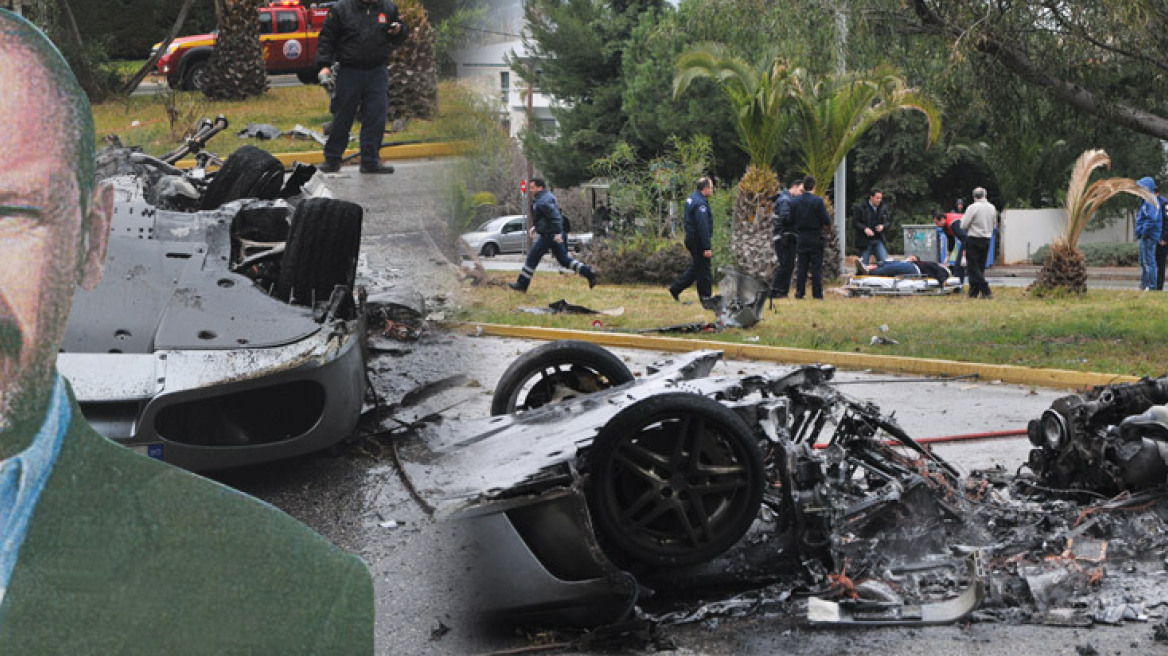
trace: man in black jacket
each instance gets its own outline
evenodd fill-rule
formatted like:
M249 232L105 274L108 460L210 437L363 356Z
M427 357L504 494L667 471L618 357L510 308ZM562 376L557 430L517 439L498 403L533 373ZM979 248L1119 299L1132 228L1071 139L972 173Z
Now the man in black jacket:
M803 193L803 178L792 175L788 189L782 191L770 200L774 203L773 220L773 243L777 262L770 290L771 298L786 298L789 292L791 279L795 268L797 233L791 221L790 205L794 199Z
M713 219L708 200L713 191L712 181L707 177L702 177L697 181L694 192L686 202L684 218L685 245L691 256L691 264L676 281L669 286L669 292L675 300L679 300L679 294L695 282L700 301L712 296L712 278L711 271Z
M884 241L885 233L889 226L886 206L882 203L883 195L881 190L873 189L866 201L862 201L855 209L853 219L857 247L861 249L860 262L867 265L870 256L875 256L877 266L889 258Z
M335 80L335 92L331 107L334 116L329 136L324 148L324 162L319 169L324 172L338 172L358 105L362 108L360 139L360 172L365 173L393 173L393 167L381 165L379 153L388 111L388 65L390 45L403 43L408 33L408 27L401 22L397 6L390 0L339 0L330 10L320 31L316 60L321 76L330 75L332 65L339 64Z
M791 202L791 219L797 231L797 248L796 299L804 298L808 271L810 270L812 278L812 296L816 299L823 299L822 276L824 249L823 231L830 226L830 219L823 199L813 193L816 182L812 175L804 178L803 193Z

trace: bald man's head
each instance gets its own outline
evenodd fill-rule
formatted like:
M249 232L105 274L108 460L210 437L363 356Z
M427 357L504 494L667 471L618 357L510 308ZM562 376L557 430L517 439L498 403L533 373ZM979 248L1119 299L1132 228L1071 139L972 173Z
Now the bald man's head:
M11 64L15 75L28 75L51 101L50 105L39 108L50 122L59 127L62 133L60 143L71 148L70 158L78 179L83 203L92 189L95 166L92 112L88 99L59 50L41 31L22 17L0 8L0 53L4 53L2 64Z
M112 209L113 190L106 184L95 185L93 124L89 103L60 54L37 28L10 12L0 11L0 112L7 124L0 132L0 459L22 449L43 420L52 385L55 362L77 284L92 289L100 279Z

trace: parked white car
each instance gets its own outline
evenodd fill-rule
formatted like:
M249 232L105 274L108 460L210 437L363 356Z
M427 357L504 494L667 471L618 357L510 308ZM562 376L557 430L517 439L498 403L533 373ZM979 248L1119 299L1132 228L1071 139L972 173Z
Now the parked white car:
M475 231L464 233L462 238L472 250L485 257L491 257L503 253L521 253L524 249L524 215L510 215L496 218L485 222Z

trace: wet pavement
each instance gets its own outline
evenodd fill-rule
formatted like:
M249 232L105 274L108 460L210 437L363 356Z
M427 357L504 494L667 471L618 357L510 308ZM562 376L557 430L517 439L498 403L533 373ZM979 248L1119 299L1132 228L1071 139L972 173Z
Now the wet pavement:
M216 478L276 505L368 563L374 578L377 601L377 654L458 654L513 653L540 643L568 643L581 635L483 625L469 618L475 603L464 574L479 552L472 538L462 534L457 522L434 522L415 498L394 463L394 434L363 435L328 452L295 460L220 474ZM1165 654L1165 644L1152 642L1153 623L1074 629L990 623L923 629L877 629L847 630L808 627L801 618L761 610L744 619L715 617L695 624L661 628L653 639L622 642L633 653L719 654L830 653L943 654ZM371 292L408 287L422 291L432 318L441 317L458 284L450 255L440 246L445 205L444 164L439 161L397 162L393 176L363 176L348 167L328 181L338 197L359 202L366 208L361 276ZM400 403L408 391L461 374L454 386L429 402L446 422L487 415L495 382L512 359L539 343L510 339L483 338L431 328L417 341L381 342L371 356L371 382L382 404ZM1064 392L997 384L990 381L912 382L883 375L840 372L844 392L895 411L898 422L915 438L1022 429ZM939 444L938 452L965 470L999 464L1012 472L1023 461L1030 446L1024 437ZM617 349L635 373L662 354ZM721 363L715 372L734 374L775 366L744 362ZM597 647L564 647L549 653L600 653ZM402 407L403 422L415 420L419 413Z

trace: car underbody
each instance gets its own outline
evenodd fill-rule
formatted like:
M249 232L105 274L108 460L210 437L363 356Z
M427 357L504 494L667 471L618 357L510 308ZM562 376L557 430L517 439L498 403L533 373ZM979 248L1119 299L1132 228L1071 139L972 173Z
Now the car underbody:
M1099 407L1098 397L1131 399L1070 423L1098 431L1076 433L1081 442L1110 438L1140 445L1138 463L1131 459L1085 460L1045 453L1058 443L1040 425L1030 431L1040 453L1031 462L1063 462L1059 467L1014 474L998 470L964 474L903 432L892 416L838 391L831 366L800 366L761 375L710 377L719 352L696 352L663 360L632 382L590 352L560 345L526 360L527 377L504 374L494 408L520 411L477 421L428 423L400 444L404 473L439 517L461 517L479 538L479 577L487 614L523 623L605 624L637 617L673 622L704 615L692 605L728 596L749 595L752 608L772 601L814 623L883 625L948 623L970 618L1078 625L1143 618L1162 601L1154 575L1168 558L1168 516L1161 450L1166 380L1095 390L1055 405ZM1141 476L1146 486L1127 485L1123 474L1103 477L1107 484L1125 480L1122 489L1065 480L1095 481L1092 467ZM688 600L692 612L676 612L677 600ZM1133 447L1111 445L1106 453L1128 453Z
M115 441L176 465L198 471L253 464L317 451L350 436L360 415L365 393L364 310L353 284L361 222L360 206L332 200L311 167L297 167L288 175L273 157L254 148L232 156L218 174L208 175L202 167L183 172L127 148L105 150L100 166L116 191L104 280L93 292L78 289L57 366L71 382L82 411L97 430Z

